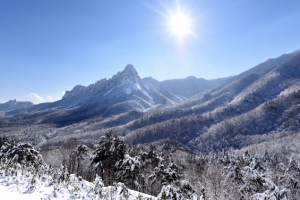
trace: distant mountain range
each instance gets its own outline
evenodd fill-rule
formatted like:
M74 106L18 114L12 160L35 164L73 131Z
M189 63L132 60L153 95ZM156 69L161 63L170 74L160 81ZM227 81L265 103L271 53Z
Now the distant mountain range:
M8 102L0 104L0 111L7 111L19 109L24 108L26 108L34 105L33 103L29 102L25 101L27 102L20 102L16 100L9 100Z
M130 144L167 142L196 151L206 151L233 148L238 148L279 137L283 137L300 131L300 51L296 51L289 54L285 54L277 58L268 60L236 76L212 80L208 80L192 77L159 82L151 77L141 79L132 65L127 65L123 71L118 73L109 79L103 79L88 86L76 86L65 94L62 100L51 103L45 103L6 112L4 117L0 118L0 129L16 137L20 140L29 141L37 145L54 145L73 137L77 138L87 143L93 143L109 130L123 137L126 142ZM14 132L7 131L6 127L13 127Z

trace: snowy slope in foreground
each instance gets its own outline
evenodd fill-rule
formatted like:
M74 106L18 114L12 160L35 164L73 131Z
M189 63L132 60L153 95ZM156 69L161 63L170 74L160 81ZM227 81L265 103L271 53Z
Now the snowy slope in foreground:
M51 177L46 177L44 182L35 180L34 176L27 174L19 176L0 176L0 189L1 199L6 200L25 200L58 199L82 199L86 200L99 199L112 199L114 200L125 199L122 191L124 188L122 183L118 183L117 187L103 187L102 190L103 196L101 197L95 194L95 185L91 183L84 180L79 180L73 175L70 176L70 184L67 185L61 184L62 187L58 188L56 184L51 183ZM142 197L142 199L156 199L155 197L132 190L128 190L128 200L132 200L137 199L138 196ZM33 180L37 181L35 184Z

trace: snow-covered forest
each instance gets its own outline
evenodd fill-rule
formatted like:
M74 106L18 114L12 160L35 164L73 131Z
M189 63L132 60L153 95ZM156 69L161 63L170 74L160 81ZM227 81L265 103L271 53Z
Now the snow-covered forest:
M300 1L260 1L240 0L226 1L172 0L60 1L22 0L0 1L0 86L0 200L52 200L56 199L107 200L300 200L300 62L299 35Z
M300 53L283 64L278 57L275 66L269 61L237 76L227 79L228 83L199 94L181 102L170 101L170 97L180 101L158 82L153 79L147 82L153 91L149 91L131 64L110 79L98 82L89 86L77 86L60 101L37 105L27 108L5 112L0 121L0 130L2 134L0 146L1 172L1 190L24 195L35 194L44 199L60 198L65 199L212 199L248 199L267 200L300 199L299 185L300 177L300 117L299 113L300 109ZM129 94L125 93L119 97L123 90L137 84L143 89ZM114 93L112 88L119 88ZM20 144L12 139L17 138ZM102 98L103 103L97 101Z
M39 151L27 143L18 143L5 137L0 137L0 156L1 160L0 169L0 192L11 197L18 196L24 199L123 199L259 199L268 199L272 200L283 199L300 199L299 183L300 179L299 152L299 135L292 137L252 146L239 150L231 150L198 154L177 148L168 143L160 146L148 145L127 146L122 139L109 131L95 146L87 146L75 139L71 139L65 144L60 146L44 148Z

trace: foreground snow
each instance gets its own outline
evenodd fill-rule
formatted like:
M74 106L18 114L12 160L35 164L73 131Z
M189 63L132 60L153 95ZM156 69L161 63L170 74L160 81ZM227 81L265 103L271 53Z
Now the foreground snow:
M19 176L0 176L0 192L1 196L0 199L6 200L21 200L62 199L82 199L86 200L99 199L112 199L114 200L125 199L124 192L123 193L124 185L121 183L119 183L115 186L103 187L101 196L95 193L95 185L91 183L84 180L78 180L78 178L73 175L70 176L70 184L62 184L60 185L51 183L49 177L44 177L44 182L37 179L30 174L26 174ZM128 190L128 194L125 194L128 200L133 200L138 198L136 197L142 197L142 199L156 199L155 197L132 190Z

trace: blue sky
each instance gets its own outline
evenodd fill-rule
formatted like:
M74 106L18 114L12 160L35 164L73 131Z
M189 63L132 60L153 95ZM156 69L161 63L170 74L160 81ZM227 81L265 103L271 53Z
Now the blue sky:
M226 1L212 0L208 1L200 0L169 1L141 0L87 0L32 0L28 1L20 0L0 0L0 64L1 68L0 81L1 88L0 104L14 98L20 101L30 100L35 103L59 100L65 90L70 90L77 84L88 85L104 78L109 78L117 72L123 70L128 63L133 64L141 77L151 76L158 80L182 78L192 75L201 78L211 79L238 74L270 58L279 56L284 53L288 53L300 48L300 1L266 0L234 0ZM176 13L178 8L189 17L193 34L184 36L181 40L170 30L170 12Z

